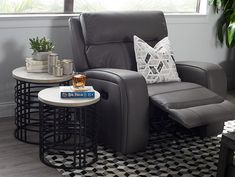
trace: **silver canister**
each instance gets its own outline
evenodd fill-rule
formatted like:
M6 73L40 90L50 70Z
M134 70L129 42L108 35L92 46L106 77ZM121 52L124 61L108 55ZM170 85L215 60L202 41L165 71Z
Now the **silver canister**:
M63 67L63 71L64 75L68 75L72 74L73 70L73 60L71 59L63 59L61 62L61 63Z
M48 55L48 72L49 74L53 74L53 67L57 65L59 61L60 61L57 53L50 53L52 54Z
M55 65L57 66L53 66L53 76L58 77L64 76L63 75L63 67L60 65Z

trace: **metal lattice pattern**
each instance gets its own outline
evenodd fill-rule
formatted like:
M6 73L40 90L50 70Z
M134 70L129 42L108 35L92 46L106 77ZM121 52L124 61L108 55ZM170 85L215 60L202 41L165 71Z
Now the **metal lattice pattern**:
M18 80L16 80L15 93L15 101L16 105L15 112L15 126L16 124L15 137L19 140L27 143L34 144L38 144L39 140L39 109L38 92L45 88L51 87L59 84L60 85L68 85L68 82L61 83L55 84L35 84Z
M72 169L81 168L94 163L97 159L96 127L95 106L89 106L77 108L67 108L51 106L41 103L40 104L40 157L41 161L47 165L55 168ZM51 158L55 160L54 162L48 161L47 157ZM58 163L58 161L62 162L64 163ZM56 156L56 159L53 157Z

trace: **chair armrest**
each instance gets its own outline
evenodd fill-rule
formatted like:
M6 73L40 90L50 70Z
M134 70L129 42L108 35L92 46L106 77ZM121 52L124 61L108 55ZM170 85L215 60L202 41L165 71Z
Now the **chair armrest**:
M86 71L87 79L88 84L93 86L96 90L100 92L101 96L101 100L97 106L98 113L100 125L100 129L101 139L110 147L125 154L139 151L145 149L148 141L148 134L149 130L148 128L149 124L148 115L148 109L149 101L146 82L142 75L136 72L127 70L119 69L112 69L102 68L100 69L94 69Z
M191 82L199 84L213 91L224 98L226 96L227 88L227 81L225 73L223 69L218 65L210 63L203 62L187 61L179 61L181 62L176 62L176 64L177 70L182 81L189 82Z

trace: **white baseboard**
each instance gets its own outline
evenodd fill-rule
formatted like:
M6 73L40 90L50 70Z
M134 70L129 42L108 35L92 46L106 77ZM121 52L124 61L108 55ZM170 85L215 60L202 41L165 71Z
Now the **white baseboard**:
M14 102L4 102L0 103L0 118L5 117L10 117L14 116L15 104Z

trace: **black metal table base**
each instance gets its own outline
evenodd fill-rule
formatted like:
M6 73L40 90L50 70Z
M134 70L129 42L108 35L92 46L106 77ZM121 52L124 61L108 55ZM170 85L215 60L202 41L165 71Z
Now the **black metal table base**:
M68 169L80 169L94 163L97 159L96 125L95 110L94 106L83 107L77 108L67 108L51 106L47 105L43 103L40 103L40 160L45 164L51 167L57 168ZM69 158L71 163L58 164L49 160L48 156L54 156L62 158Z
M235 132L230 132L232 133L223 134L222 136L220 148L219 159L217 171L217 176L215 177L234 177L235 175L234 155L235 147Z
M43 89L46 88L57 85L59 84L36 84L18 80L16 80L15 93L15 101L16 105L15 112L15 126L16 124L15 136L18 140L31 144L39 144L39 102L37 96L38 92ZM58 85L68 85L69 81L61 83Z

